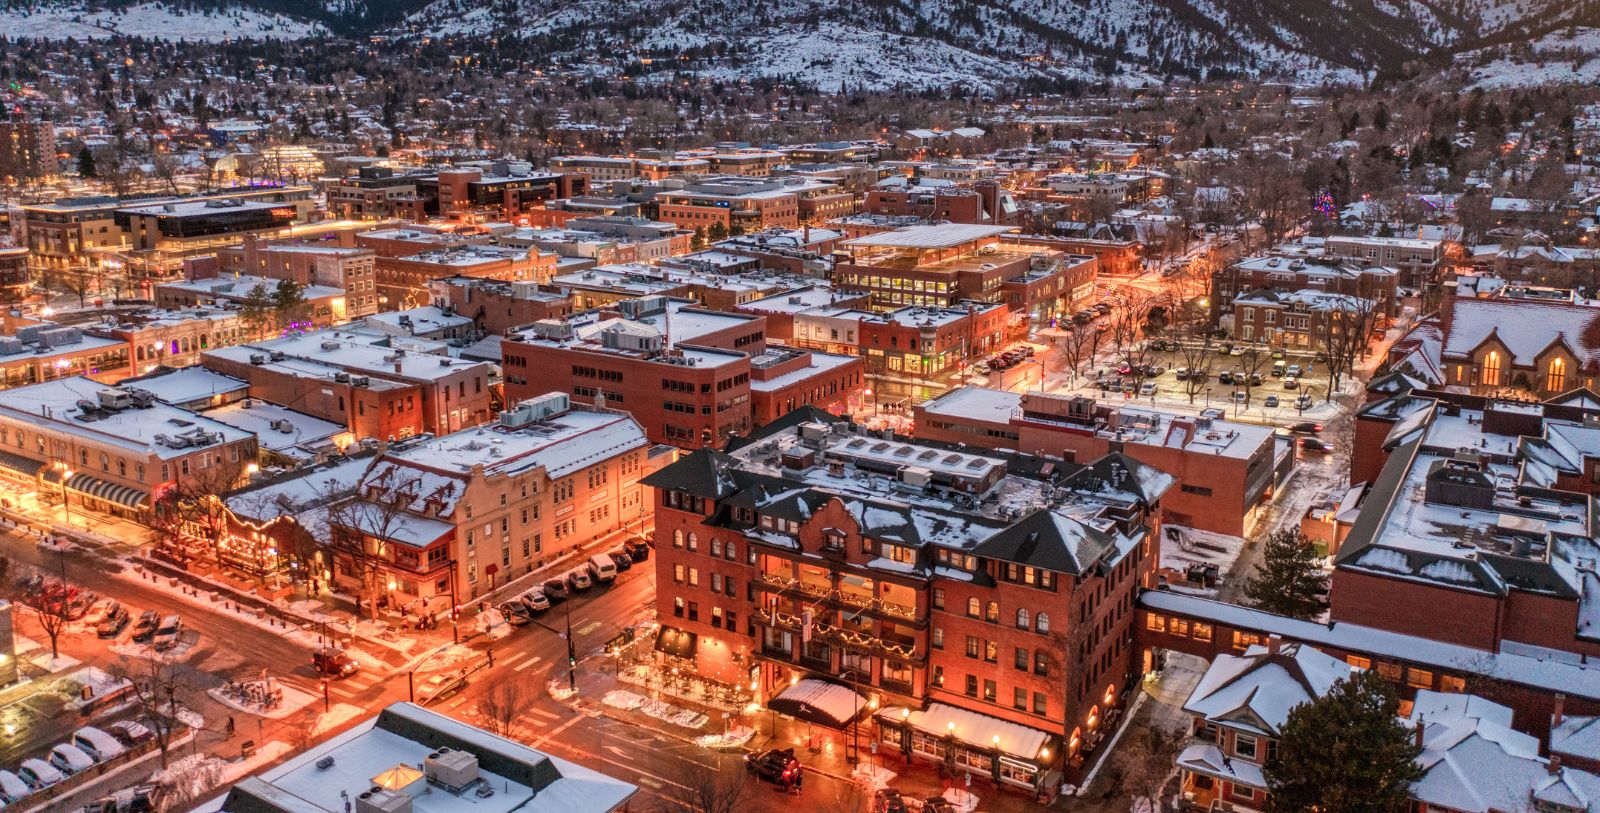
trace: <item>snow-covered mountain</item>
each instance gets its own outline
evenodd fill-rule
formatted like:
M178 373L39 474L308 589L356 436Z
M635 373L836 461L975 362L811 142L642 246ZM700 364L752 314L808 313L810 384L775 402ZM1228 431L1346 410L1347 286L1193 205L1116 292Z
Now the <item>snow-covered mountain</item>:
M1174 78L1290 79L1297 82L1348 81L1428 56L1448 56L1558 37L1587 26L1600 26L1600 0L695 0L137 0L0 0L0 16L12 36L61 36L116 32L169 38L278 37L377 33L515 39L526 53L579 59L596 55L634 59L630 72L645 80L666 75L665 67L718 76L791 78L822 88L936 88L958 83L990 87L1030 80L1104 80L1135 84Z

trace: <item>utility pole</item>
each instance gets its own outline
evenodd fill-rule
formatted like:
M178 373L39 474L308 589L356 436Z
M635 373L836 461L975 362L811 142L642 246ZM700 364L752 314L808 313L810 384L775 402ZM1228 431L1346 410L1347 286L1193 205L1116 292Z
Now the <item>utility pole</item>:
M566 631L565 635L567 644L568 656L569 690L576 692L575 675L576 660L575 653L575 645L571 622L570 601L564 602L565 610Z

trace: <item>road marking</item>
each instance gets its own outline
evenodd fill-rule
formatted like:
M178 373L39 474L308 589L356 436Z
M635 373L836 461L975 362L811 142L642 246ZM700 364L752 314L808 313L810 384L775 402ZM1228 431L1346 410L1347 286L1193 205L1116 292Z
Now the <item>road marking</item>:
M530 659L513 668L512 672L521 672L533 666L542 661L542 656L535 656Z
M606 745L601 748L620 757L629 757L631 753L619 747L611 745Z
M560 715L546 710L534 707L536 708L528 708L528 713L539 717L551 720L556 720L561 719Z
M576 715L555 728L548 731L544 734L536 739L531 743L534 747L538 747L572 726L586 718L581 715Z
M602 625L602 622L597 620L590 622L577 630L577 635L588 635L592 633Z

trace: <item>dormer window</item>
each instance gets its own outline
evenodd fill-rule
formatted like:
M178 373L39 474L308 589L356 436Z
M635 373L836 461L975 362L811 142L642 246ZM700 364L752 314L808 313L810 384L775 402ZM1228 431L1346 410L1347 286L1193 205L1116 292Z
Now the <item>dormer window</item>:
M823 530L823 549L826 551L842 551L845 546L845 534L841 531L832 528Z

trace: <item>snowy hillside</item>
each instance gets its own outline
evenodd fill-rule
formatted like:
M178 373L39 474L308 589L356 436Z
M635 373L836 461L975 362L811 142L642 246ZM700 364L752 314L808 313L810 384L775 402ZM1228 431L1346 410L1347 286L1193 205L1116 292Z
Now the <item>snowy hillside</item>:
M1600 84L1600 28L1575 28L1545 35L1529 43L1478 50L1456 57L1455 66L1464 72L1466 84L1490 90L1566 83L1593 85Z
M89 39L119 35L178 40L205 41L250 38L296 39L326 33L327 29L320 24L241 6L220 12L205 12L180 8L153 0L108 10L102 8L92 11L82 2L40 4L29 8L10 8L0 11L4 35L12 38Z

